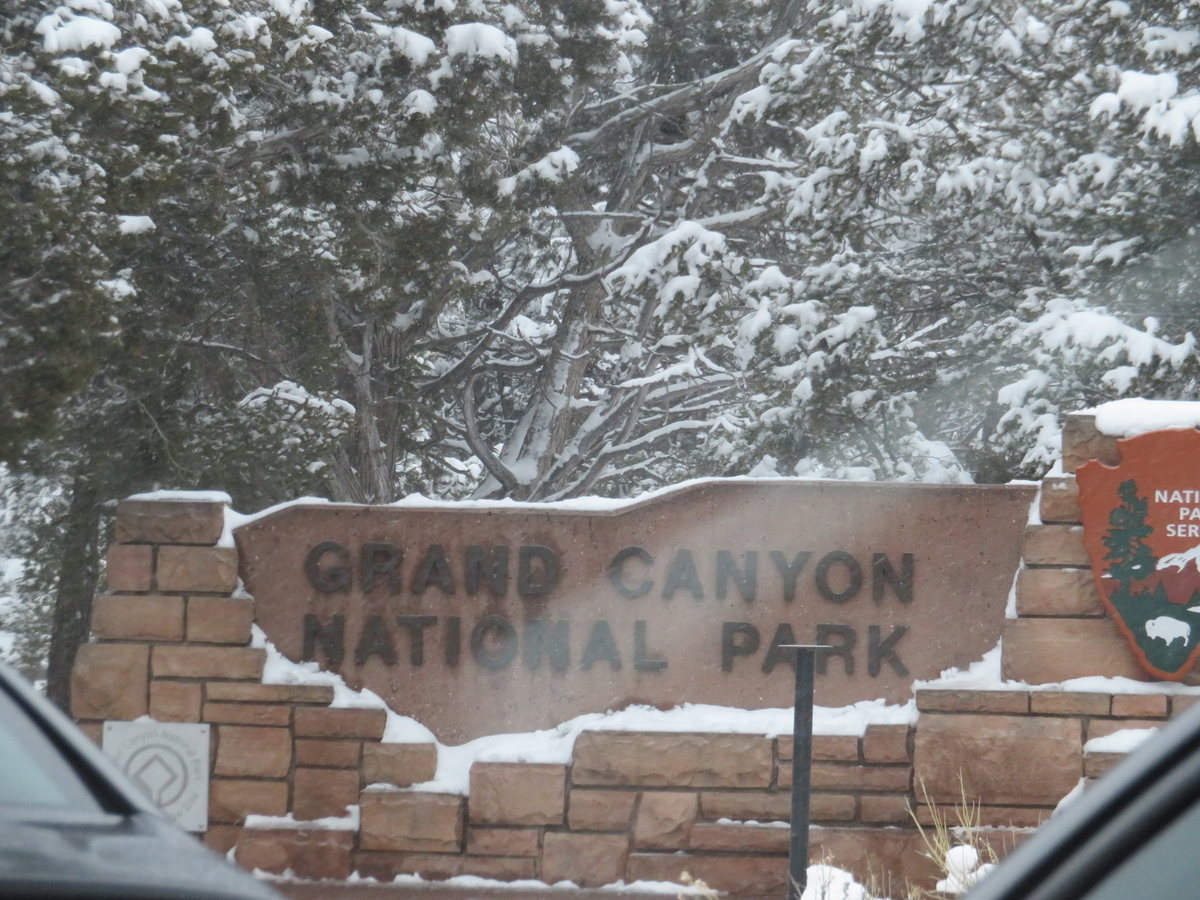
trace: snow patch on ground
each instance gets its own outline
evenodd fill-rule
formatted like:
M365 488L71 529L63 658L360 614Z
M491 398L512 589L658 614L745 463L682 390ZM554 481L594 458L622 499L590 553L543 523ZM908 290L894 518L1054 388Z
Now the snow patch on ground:
M1107 435L1122 438L1127 438L1158 430L1176 430L1200 427L1200 402L1188 401L1150 400L1139 398L1127 398L1103 404L1088 412L1094 412L1097 430Z

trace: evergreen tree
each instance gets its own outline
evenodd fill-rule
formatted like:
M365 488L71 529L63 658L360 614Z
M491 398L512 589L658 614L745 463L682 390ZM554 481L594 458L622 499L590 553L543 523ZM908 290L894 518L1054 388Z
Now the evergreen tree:
M623 495L697 474L789 473L931 481L999 480L1041 473L1055 458L1059 412L1128 393L1193 398L1197 357L1188 314L1152 307L1109 284L1196 226L1197 8L1170 3L878 2L732 3L721 0L311 3L249 0L45 0L4 10L0 289L0 456L52 480L76 539L44 545L64 579L98 571L104 501L144 487L227 487L245 509L311 492L342 500L389 502L411 491L542 500L598 493ZM91 581L66 591L78 621Z
M1130 592L1130 582L1143 580L1154 572L1157 560L1143 540L1153 532L1153 528L1145 523L1148 504L1147 498L1139 497L1136 482L1131 479L1121 483L1117 492L1123 504L1112 510L1109 517L1110 529L1102 538L1107 551L1103 560L1111 563L1105 572L1120 582L1123 591Z

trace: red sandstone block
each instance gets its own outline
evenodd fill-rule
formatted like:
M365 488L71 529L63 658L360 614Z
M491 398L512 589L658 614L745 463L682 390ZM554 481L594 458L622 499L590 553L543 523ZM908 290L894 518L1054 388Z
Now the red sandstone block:
M811 785L814 790L906 791L910 789L912 770L909 766L875 766L843 765L827 763L814 763L811 772Z
M203 836L203 843L214 852L223 856L236 845L241 833L241 827L237 825L220 824L210 823Z
M305 879L347 879L352 871L351 860L354 832L319 829L246 829L242 830L235 853L236 860L243 868L281 874L290 869L297 877Z
M1055 523L1078 524L1082 522L1078 485L1074 476L1045 477L1042 482L1039 505L1040 520L1044 523Z
M719 851L745 853L785 853L789 850L790 828L769 825L754 825L701 822L695 824L691 830L690 849L695 850Z
M309 708L296 708L294 718L294 730L297 737L328 737L377 741L381 740L386 724L386 713L384 709L364 708Z
M541 866L542 880L551 884L567 879L582 887L596 887L626 879L626 862L629 856L627 838L623 835L569 833L565 832L547 832L544 836Z
M1112 716L1155 718L1165 718L1168 714L1168 697L1163 694L1114 694L1112 702Z
M572 777L574 785L622 785L652 787L701 787L764 788L770 786L773 766L772 741L764 737L738 734L676 734L584 731L575 741Z
M643 793L637 810L634 832L634 846L643 849L682 849L688 846L691 828L698 816L699 807L697 794L672 792L648 792Z
M400 874L418 874L425 880L436 881L466 874L499 881L511 881L535 878L537 859L525 857L503 857L415 852L358 851L353 858L353 868L361 877L371 877L388 883Z
M785 893L787 880L787 855L726 856L693 854L686 856L662 853L634 853L629 856L626 875L626 881L645 880L679 882L685 870L692 877L704 881L710 888L737 896L781 896Z
M860 820L865 824L909 825L912 821L908 796L893 794L883 794L875 795L865 794L860 797Z
M1017 612L1020 617L1047 616L1100 617L1106 613L1098 595L1092 571L1087 568L1022 568L1018 575L1016 590L1017 594Z
M279 778L287 776L291 765L292 748L290 732L285 728L255 727L227 725L216 726L218 746L214 774L235 777Z
M153 650L152 663L153 674L156 678L239 679L256 681L261 679L266 657L266 650L253 648L182 645L178 646L156 645Z
M636 792L603 790L587 790L573 789L570 793L568 808L568 826L573 831L627 831L631 823L635 802L638 796Z
M872 763L910 763L908 746L910 726L906 724L869 724L862 740L864 762Z
M1032 684L1055 683L1078 677L1097 675L1112 677L1125 677L1140 681L1150 681L1150 676L1141 668L1111 619L1044 619L1006 619L1004 626L1002 660L1003 677Z
M1084 776L1091 778L1097 778L1105 774L1126 758L1127 754L1114 752L1093 752L1089 751L1084 753Z
M297 766L344 768L359 769L363 743L352 741L318 740L296 740L295 745L295 758Z
M793 765L789 762L784 763L780 763L776 770L776 777L774 787L780 790L790 792L793 782Z
M931 886L942 875L935 873L933 862L924 855L927 851L921 835L915 828L877 827L831 827L812 831L810 835L811 859L823 860L853 873L865 884L881 873L890 873L894 879L892 896L904 896L903 888L896 889L896 882ZM1012 842L1012 834L1005 834L1009 847Z
M148 712L148 670L149 648L142 644L83 644L77 652L71 676L71 714L78 719L113 720L130 721Z
M315 704L319 705L327 705L332 702L334 694L333 688L326 685L294 685L250 683L216 682L207 685L206 696L208 701Z
M254 611L253 603L249 600L229 597L190 597L187 604L187 638L188 642L246 645L250 642Z
M361 820L361 849L368 850L418 851L460 853L463 835L463 799L457 795L409 791L365 791L360 794Z
M362 779L364 785L386 783L401 786L409 786L433 780L436 773L438 749L435 743L368 743L363 745Z
M819 761L832 761L855 762L859 761L859 740L857 736L849 735L812 735L812 759ZM780 746L787 745L791 750L791 742L785 739L780 741ZM791 759L790 751L787 758Z
M1079 720L1047 717L983 715L943 715L923 713L915 735L914 757L916 781L934 802L952 804L960 801L964 789L968 800L996 805L1053 805L1074 787L1082 772L1082 750Z
M158 590L168 592L231 593L237 586L238 554L234 548L163 545L158 548L156 575Z
M472 828L468 830L467 853L471 855L490 856L521 856L536 857L539 851L541 832L538 828Z
M1109 714L1111 695L1101 692L1077 692L1050 690L1031 692L1031 713L1040 715L1092 716L1097 715L1105 716Z
M106 566L105 573L108 590L116 593L147 592L153 589L153 548L149 545L132 545L114 544L109 547L106 556Z
M955 690L925 689L916 691L917 709L923 712L951 712L1020 714L1029 712L1029 691L995 690Z
M288 785L286 781L235 780L213 777L210 781L209 796L209 822L230 823L241 823L247 815L284 816L288 807Z
M218 703L208 702L203 706L203 721L216 724L251 725L286 727L290 724L291 706L280 704Z
M179 641L183 639L183 598L157 595L139 596L99 595L93 602L91 629L94 638L105 640Z
M123 500L118 502L115 529L115 542L120 543L157 544L190 544L213 545L218 541L223 531L225 504L219 502Z
M470 798L468 808L469 819L474 823L516 825L561 825L564 819L566 771L565 765L520 763L476 762L470 768Z
M782 791L772 792L757 791L721 792L706 792L700 794L701 815L705 819L711 820L726 818L738 821L789 821L791 812L791 795ZM814 810L817 797L839 796L840 795L813 795ZM853 815L854 799L850 796L851 818ZM820 818L814 814L813 819Z
M1023 557L1026 566L1062 566L1086 568L1090 566L1090 558L1083 543L1083 527L1076 525L1028 525L1024 534Z
M328 817L343 817L347 815L346 807L358 803L359 791L359 775L356 771L344 769L297 768L294 773L292 810L296 819L310 820Z
M1095 426L1095 415L1072 413L1066 417L1062 432L1062 460L1064 473L1074 474L1080 465L1090 459L1097 459L1107 465L1114 466L1119 464L1121 457L1114 437L1100 433Z
M158 722L199 722L201 718L201 684L194 682L187 682L154 680L149 683L149 715Z
M810 795L810 818L817 822L845 822L852 821L856 816L856 799L852 795L816 792ZM781 818L790 821L790 812Z

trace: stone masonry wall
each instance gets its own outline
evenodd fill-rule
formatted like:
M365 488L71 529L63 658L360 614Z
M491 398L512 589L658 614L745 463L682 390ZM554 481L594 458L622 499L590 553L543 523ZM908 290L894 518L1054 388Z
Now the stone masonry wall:
M469 797L401 789L435 777L436 745L381 743L386 718L383 710L332 708L332 687L262 684L265 650L250 647L253 601L237 596L237 550L218 546L225 511L221 503L125 500L119 503L115 539L107 555L107 592L95 598L91 642L81 647L72 678L72 711L81 727L99 743L104 722L149 716L161 722L206 722L212 724L208 845L221 853L232 849L242 866L315 878L345 878L353 871L383 879L409 872L436 879L464 873L505 880L536 878L595 886L623 879L678 880L684 870L720 889L742 894L780 893L785 885L790 807L791 741L755 735L585 732L578 739L571 765L475 763ZM908 726L876 725L863 736L816 736L812 780L813 853L864 873L881 868L916 879L931 874L911 822L913 734ZM362 815L357 832L303 826L304 821L343 816L356 803ZM245 828L246 816L290 816L300 827Z
M1085 752L1086 741L1123 729L1157 727L1187 707L1195 697L1156 692L1149 684L1150 693L1138 694L1051 690L916 691L920 719L913 739L918 821L931 822L932 814L923 801L952 805L963 797L980 804L980 822L986 826L1030 827L1039 824L1082 777L1089 781L1109 770L1123 755ZM1063 476L1044 478L1039 499L1039 522L1027 526L1016 586L1016 617L1005 621L1002 649L1002 678L1034 686L1050 685L1085 676L1123 677L1144 682L1154 681L1140 666L1098 598L1083 533L1075 470L1092 457L1112 466L1120 461L1115 439L1098 433L1092 415L1070 415L1063 430Z
M753 735L583 732L569 764L475 763L468 797L402 789L434 778L436 745L381 743L386 718L383 710L333 708L330 687L262 684L265 650L250 647L253 600L238 596L237 550L217 546L225 522L222 503L126 500L119 503L115 536L107 557L107 592L95 599L91 641L79 651L72 680L72 713L97 742L105 719L212 723L209 826L203 840L220 853L232 850L242 866L312 878L345 878L353 872L386 880L407 872L435 879L466 873L496 879L570 880L586 887L641 879L678 881L683 871L736 895L778 894L785 889L792 741ZM1000 849L1042 821L1082 777L1095 778L1117 761L1112 754L1084 754L1086 740L1123 728L1156 725L1180 711L1189 699L1160 692L1140 695L1031 690L968 691L917 690L918 726L869 726L864 736L816 736L812 774L812 854L857 872L929 884L933 869L912 818L931 824L936 804L953 823L961 798L979 803L982 825L1003 830ZM1018 617L1004 623L1004 677L1038 685L1083 675L1118 675L1147 680L1100 606L1082 543L1073 473L1043 482L1040 522L1026 531L1017 588ZM1115 454L1115 447L1081 416L1069 419L1063 454L1069 473L1085 458ZM359 829L338 831L303 824L324 817L344 817L354 803L361 809ZM250 814L293 819L263 827L244 827Z

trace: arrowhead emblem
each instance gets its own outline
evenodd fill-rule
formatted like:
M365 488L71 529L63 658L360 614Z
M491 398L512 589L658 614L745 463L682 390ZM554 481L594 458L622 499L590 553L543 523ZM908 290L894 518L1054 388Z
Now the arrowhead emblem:
M1091 459L1076 472L1084 526L1084 538L1099 595L1144 669L1157 678L1178 681L1185 677L1200 654L1200 431L1188 429L1155 432L1117 441L1122 463L1112 467Z

